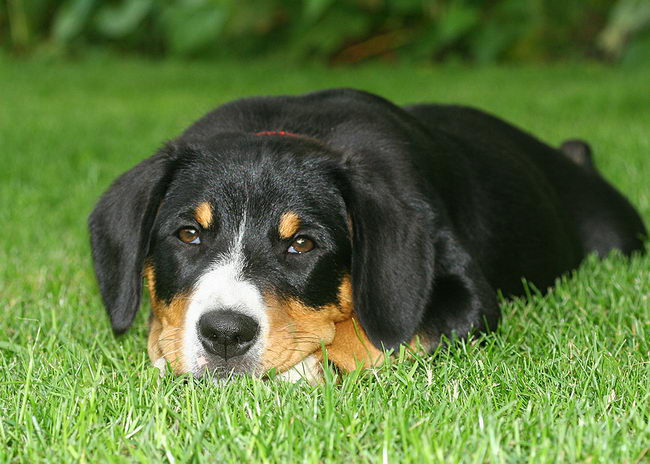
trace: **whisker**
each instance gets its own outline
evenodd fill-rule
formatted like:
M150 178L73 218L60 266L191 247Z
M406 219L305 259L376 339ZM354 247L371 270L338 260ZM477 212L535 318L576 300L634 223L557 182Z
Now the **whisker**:
M171 342L166 342L168 343L160 344L159 343L159 348L163 351L171 346L172 348L174 344ZM182 348L178 348L179 351Z
M181 351L181 349L176 349L178 350L168 351L161 350L164 358L166 358L170 355L174 354Z
M296 339L295 342L296 345L315 345L319 344L319 340L317 339Z

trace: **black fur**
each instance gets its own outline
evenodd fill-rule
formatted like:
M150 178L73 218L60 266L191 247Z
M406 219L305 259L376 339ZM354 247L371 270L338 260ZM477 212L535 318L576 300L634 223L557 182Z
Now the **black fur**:
M169 183L169 176L173 162L172 158L166 150L162 150L157 154L142 162L116 180L108 191L103 195L89 219L89 225L95 270L105 307L107 308L115 332L121 333L129 329L140 303L142 284L142 272L149 245L151 231L156 211Z
M314 308L335 300L340 278L351 272L355 307L362 326L375 345L393 348L420 332L436 340L442 335L459 335L496 326L499 316L495 290L514 295L521 294L523 276L542 290L553 284L556 277L576 267L589 252L603 256L616 247L626 254L642 250L646 231L635 209L595 171L588 146L575 142L558 151L499 119L470 108L424 104L400 108L379 97L354 90L330 90L294 97L250 98L229 103L204 116L166 148L119 178L102 198L90 218L93 257L102 295L116 332L129 328L140 301L143 262L148 259L155 265L158 296L168 300L191 287L204 268L228 246L245 209L253 226L245 233L246 276L265 289L296 297ZM274 234L279 216L289 208L305 218L306 233L315 238L319 248L303 256L286 256L287 243ZM192 223L190 210L205 199L215 203L216 226L207 232L202 247L180 246L173 233L181 226ZM285 130L300 136L254 135L261 131ZM352 236L348 236L348 216L352 225Z

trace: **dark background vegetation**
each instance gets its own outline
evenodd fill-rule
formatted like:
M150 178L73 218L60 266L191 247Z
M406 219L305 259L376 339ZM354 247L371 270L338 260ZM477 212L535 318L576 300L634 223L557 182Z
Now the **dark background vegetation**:
M650 0L302 0L0 0L0 48L13 55L35 55L73 57L95 52L126 53L158 58L210 59L223 58L249 59L267 57L295 62L315 62L346 65L375 60L412 63L460 61L479 64L499 62L547 62L583 59L628 64L650 61Z

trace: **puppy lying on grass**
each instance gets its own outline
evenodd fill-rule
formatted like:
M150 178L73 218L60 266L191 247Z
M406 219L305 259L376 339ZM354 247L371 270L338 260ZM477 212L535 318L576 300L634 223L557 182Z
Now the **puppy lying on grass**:
M88 220L96 275L115 333L127 331L139 306L144 275L152 302L148 351L159 367L169 363L174 372L221 377L233 374L263 375L273 368L290 381L302 374L317 381L323 344L331 361L345 372L360 362L369 367L383 359L383 350L418 341L427 349L433 349L443 336L463 336L495 327L499 319L496 289L508 295L520 295L522 277L544 290L560 275L576 267L589 252L604 256L613 248L628 254L642 250L646 230L631 204L598 174L585 142L569 141L558 151L509 124L472 108L424 104L400 108L377 96L353 90L328 90L300 96L249 98L226 104L207 114L155 154L118 178L102 197Z

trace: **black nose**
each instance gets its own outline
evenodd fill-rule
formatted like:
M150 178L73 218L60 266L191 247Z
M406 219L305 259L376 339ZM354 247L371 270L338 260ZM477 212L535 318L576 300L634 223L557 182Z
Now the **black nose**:
M224 310L226 311L213 311L203 314L200 318L198 324L198 332L199 338L204 348L210 353L219 356L225 360L242 355L247 352L254 343L257 334L259 330L259 325L253 318L235 311Z

